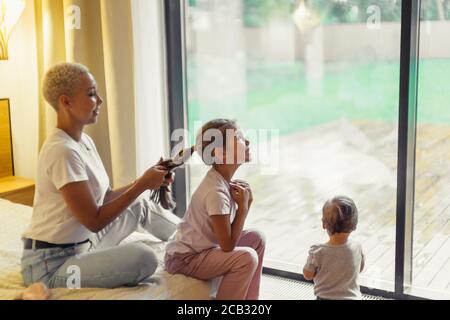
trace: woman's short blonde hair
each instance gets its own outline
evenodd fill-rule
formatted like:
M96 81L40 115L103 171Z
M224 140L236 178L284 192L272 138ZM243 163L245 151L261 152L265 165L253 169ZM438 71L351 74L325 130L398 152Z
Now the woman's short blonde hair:
M75 63L62 63L54 66L46 72L43 82L43 94L46 101L57 111L59 107L59 98L63 95L72 96L79 85L80 75L88 74L90 73L88 68L81 64Z

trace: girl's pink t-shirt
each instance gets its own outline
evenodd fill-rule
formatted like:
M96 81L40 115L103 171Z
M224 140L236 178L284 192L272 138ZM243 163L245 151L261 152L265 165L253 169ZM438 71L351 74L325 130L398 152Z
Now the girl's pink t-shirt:
M211 168L206 175L193 195L185 215L179 225L172 241L169 242L166 248L167 255L194 253L198 253L219 246L216 236L214 232L210 216L219 215L229 215L231 224L233 222L236 214L236 204L231 196L229 183L223 177L220 173L213 168Z

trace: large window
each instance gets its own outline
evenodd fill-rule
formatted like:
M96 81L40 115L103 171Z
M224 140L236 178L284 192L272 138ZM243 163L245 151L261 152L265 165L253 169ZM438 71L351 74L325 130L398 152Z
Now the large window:
M450 35L450 1L435 1L440 7L435 12L429 9L430 1L424 1L422 5L420 48L419 94L418 107L417 148L414 225L412 293L438 298L450 297L450 199L449 195L450 185L450 92L447 87L450 80L450 45L447 40Z
M310 246L328 239L321 225L321 209L325 200L336 195L348 195L355 200L360 214L358 228L352 238L362 243L367 259L361 285L396 293L405 298L405 293L425 297L445 297L450 291L450 226L450 204L446 199L446 178L450 168L446 163L449 158L450 113L446 111L448 91L445 87L450 70L450 47L445 40L450 34L450 1L426 0L403 3L399 0L173 0L182 10L167 10L169 27L168 35L170 58L183 61L171 61L169 86L177 88L171 95L172 130L184 122L193 137L200 125L215 117L235 118L251 140L254 162L239 169L238 176L251 183L255 200L245 226L260 228L267 236L266 268L300 274ZM417 128L414 116L416 87L410 85L418 74L414 64L414 42L420 2L422 25ZM177 188L178 196L185 190L188 199L208 169L197 157L186 170L186 184ZM176 52L177 40L183 54ZM182 27L174 28L181 17Z
M267 237L266 264L297 273L301 272L310 245L326 240L326 234L321 225L321 209L325 200L336 195L344 194L353 197L360 211L360 222L354 238L362 243L367 254L367 268L364 273L371 286L393 290L394 270L396 174L400 39L400 5L389 7L393 22L377 20L376 9L366 7L367 1L353 1L344 12L329 1L296 2L292 1L199 0L190 2L186 12L187 46L186 55L189 129L194 129L196 121L205 121L217 117L236 118L243 129L279 129L279 149L272 155L279 158L278 166L271 172L265 174L259 157L250 165L239 172L241 178L248 180L253 187L255 200L246 225L263 230ZM191 166L190 185L192 192L206 169L203 164ZM258 141L253 141L254 152L260 153Z

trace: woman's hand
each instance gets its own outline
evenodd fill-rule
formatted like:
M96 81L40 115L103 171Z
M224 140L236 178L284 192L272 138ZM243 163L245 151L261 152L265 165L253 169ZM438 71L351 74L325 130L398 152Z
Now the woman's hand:
M159 165L155 165L149 169L137 180L137 184L142 188L145 190L149 189L152 190L160 188L165 182L170 181L165 179L165 177L168 173L168 170L164 167Z
M164 180L162 186L169 187L174 181L175 177L175 173L173 172L169 172L164 178Z
M63 198L69 208L76 219L88 229L95 233L99 232L116 218L141 194L148 189L159 189L164 182L164 178L168 172L164 167L156 165L148 170L133 184L129 186L127 190L122 190L118 196L108 201L102 205L98 205L93 195L93 193L88 181L75 182L67 184L60 189Z
M173 172L168 172L166 176L164 177L164 181L162 185L162 186L167 187L169 187L174 181L175 177L175 173ZM162 165L160 164L164 162L164 158L163 160L162 156L157 164L157 166Z

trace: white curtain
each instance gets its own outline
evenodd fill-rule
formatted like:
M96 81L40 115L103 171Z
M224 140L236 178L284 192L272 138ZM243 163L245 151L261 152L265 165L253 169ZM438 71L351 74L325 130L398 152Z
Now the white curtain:
M105 101L97 124L86 128L86 132L93 138L114 186L122 186L133 180L161 156L168 154L167 114L165 104L164 47L164 34L162 0L35 0L37 30L39 75L41 79L47 69L59 62L78 62L87 66L96 78L100 93ZM39 140L41 145L48 133L55 125L55 112L40 99L40 121Z
M135 86L136 112L137 173L141 174L150 166L159 160L159 156L169 156L170 143L169 136L167 100L166 79L165 42L163 0L132 0L132 14L134 45L134 57L135 65L140 67L135 68Z

